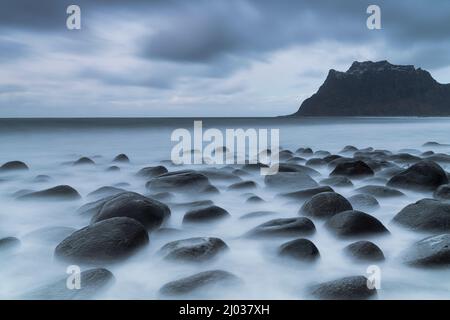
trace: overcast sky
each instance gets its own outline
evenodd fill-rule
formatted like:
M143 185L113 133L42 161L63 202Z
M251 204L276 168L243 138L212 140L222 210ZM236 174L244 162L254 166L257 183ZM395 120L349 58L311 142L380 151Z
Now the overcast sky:
M428 70L441 84L450 82L450 0L416 1L401 0L379 1L351 0L136 0L0 0L0 117L31 116L230 116L270 116L294 113L302 101L316 91L331 68L344 71L356 60L387 60L396 64L411 64ZM66 27L66 9L71 3L81 6L82 29L69 31ZM382 30L370 30L366 28L367 8L371 4L380 5L382 15Z

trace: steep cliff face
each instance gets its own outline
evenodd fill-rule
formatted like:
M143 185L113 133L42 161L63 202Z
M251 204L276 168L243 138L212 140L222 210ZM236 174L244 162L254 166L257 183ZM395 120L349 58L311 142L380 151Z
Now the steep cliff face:
M344 72L330 70L325 81L316 94L305 100L297 112L292 116L450 116L450 85L437 83L428 72L410 65L405 66L393 65L386 61L373 62L367 61L365 62L354 62L348 71Z

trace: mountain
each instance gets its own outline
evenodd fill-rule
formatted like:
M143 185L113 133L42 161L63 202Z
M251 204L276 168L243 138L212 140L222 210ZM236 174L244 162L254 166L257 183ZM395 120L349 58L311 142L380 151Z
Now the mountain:
M368 61L364 62L354 62L346 72L341 72L331 69L325 81L315 94L303 102L300 108L293 116L433 116L450 116L450 84L440 84L426 71L411 65L394 65L386 61L373 62Z

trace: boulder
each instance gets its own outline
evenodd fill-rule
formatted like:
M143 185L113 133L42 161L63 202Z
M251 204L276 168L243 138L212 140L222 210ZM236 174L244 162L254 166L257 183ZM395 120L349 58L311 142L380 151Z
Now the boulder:
M447 185L442 185L438 187L438 188L434 193L434 198L440 200L450 200L450 184L445 184Z
M271 220L256 227L246 233L246 237L294 237L310 235L315 233L316 229L314 223L308 218L301 217L299 218L283 218Z
M403 253L402 258L403 262L409 265L420 267L446 267L450 266L450 234L442 234L440 235L427 237L415 243Z
M319 187L292 192L278 194L278 196L284 197L297 200L307 200L316 195L317 194L325 192L334 192L333 189L327 186L323 186Z
M346 277L331 281L321 283L310 287L309 291L311 295L318 299L331 300L358 300L367 299L376 296L376 289L371 287L368 283L368 279L363 276L352 276L350 277Z
M149 179L152 178L168 173L168 170L163 166L155 166L151 167L146 167L139 170L136 174L137 176Z
M366 213L359 211L354 210L350 210L339 213L333 216L327 221L325 225L327 228L329 230L337 236L342 237L347 237L375 235L389 233L385 226L376 218Z
M163 256L165 260L170 260L192 262L202 262L213 259L222 253L228 250L228 247L224 241L218 238L206 237L199 237L195 238L192 238L174 241L165 245L159 250L159 254Z
M337 193L333 192L323 192L325 193L320 193L312 197L311 199L304 203L299 212L304 215L319 218L327 218L332 216L343 211L352 210L353 208L349 201L341 195Z
M430 161L421 161L402 172L394 176L389 180L388 185L389 186L413 190L424 191L434 191L441 185L449 183L446 172L438 165L434 162Z
M0 239L0 255L2 252L14 250L20 247L21 243L21 242L18 238L14 237L6 237Z
M360 160L356 160L354 161L349 161L337 164L335 168L330 174L330 176L343 176L357 178L372 176L374 175L374 171L364 162Z
M294 259L298 261L305 262L309 262L316 261L320 256L319 251L312 241L307 239L301 238L299 239L293 240L283 244L279 247L278 252L279 256Z
M196 193L202 191L207 187L210 186L210 182L208 178L204 175L200 173L190 170L186 170L180 171L166 173L155 177L146 184L146 187L149 189L159 191L181 192Z
M278 172L284 173L285 172L292 172L301 173L310 176L320 176L319 172L309 167L297 164L293 164L281 163L278 166Z
M113 162L120 163L129 163L130 161L129 157L125 154L120 154L116 156L113 160Z
M154 199L148 198L136 193L127 192L125 193L121 193L108 199L101 207L99 211L91 218L91 224L97 223L97 222L117 217L127 217L136 220L149 230L158 229L162 224L170 215L170 210L168 206Z
M203 207L196 209L191 210L186 213L183 218L183 224L188 223L204 223L218 221L231 216L225 209L217 206L213 205L211 206Z
M253 181L241 181L243 182L238 182L233 184L228 187L228 190L240 190L253 189L257 188L257 184Z
M95 162L91 159L87 157L82 157L80 158L74 162L73 163L74 166L85 165L95 165Z
M114 276L109 270L102 268L95 268L97 269L92 269L81 272L80 279L81 288L70 290L67 287L67 275L61 279L53 283L39 287L21 296L20 299L31 300L86 300L91 299L100 293L108 289L114 282Z
M28 193L18 197L17 200L45 200L49 199L54 200L62 200L66 201L73 200L77 200L81 198L80 194L73 188L67 185L61 185L52 188L40 191Z
M75 232L61 242L55 249L55 257L68 262L77 264L79 263L91 265L100 265L120 261L129 257L139 249L148 244L149 240L147 232L144 226L136 220L124 217L119 217L101 221L81 229Z
M320 184L325 185L327 185L335 187L353 187L353 184L351 180L346 177L342 176L334 176L322 180L321 179Z
M97 189L88 194L87 197L92 198L98 198L96 199L104 198L109 196L113 196L117 195L121 193L127 192L127 191L123 189L110 186L105 186Z
M358 194L352 196L348 199L352 206L355 210L367 211L368 210L375 210L379 208L380 206L376 198L370 195L366 194Z
M276 214L278 213L271 211L253 211L255 212L251 212L243 215L238 219L250 219L263 217Z
M265 176L264 181L267 187L273 188L286 189L298 189L296 190L303 189L314 188L319 186L316 181L313 180L310 176L303 173L297 172L280 172L273 175L269 175Z
M246 203L261 203L266 202L261 197L254 195L247 198Z
M23 162L19 161L9 161L11 162L4 163L0 168L0 172L18 171L29 170L28 166Z
M214 291L221 291L224 289L231 287L239 286L242 282L238 277L231 273L221 270L211 270L202 272L170 282L164 285L158 292L163 296L170 296L168 297L189 295L190 299L193 295L197 298L207 298L211 296L207 293Z
M352 243L344 248L344 252L348 255L357 260L365 262L377 262L384 261L385 257L382 250L376 245L372 242L368 241L359 241Z
M443 202L438 200L430 199L423 199L415 203L409 205L402 209L393 219L392 221L410 229L425 232L445 232L450 231L450 203Z
M315 167L322 167L327 165L327 163L324 159L320 158L310 158L305 164L306 166Z
M383 186L373 185L368 185L354 190L359 193L373 196L379 198L389 198L400 197L405 196L405 194L398 190L391 188Z

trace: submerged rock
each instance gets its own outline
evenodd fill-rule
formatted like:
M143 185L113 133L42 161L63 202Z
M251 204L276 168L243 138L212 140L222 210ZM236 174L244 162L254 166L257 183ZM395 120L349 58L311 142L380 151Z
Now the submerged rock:
M355 259L366 262L375 262L384 261L385 257L382 250L376 245L372 242L368 241L358 241L349 245L344 248L345 253Z
M238 190L253 189L257 188L257 184L253 181L244 181L236 183L235 183L229 186L228 189L229 190Z
M353 208L349 201L341 195L337 193L333 192L323 192L325 193L320 193L314 196L308 201L304 203L299 212L300 213L308 216L320 218L327 218L344 211L352 210Z
M189 192L194 193L203 191L206 187L210 186L210 182L208 178L204 175L194 171L187 170L185 171L180 171L172 172L160 175L155 177L146 184L146 187L149 189L158 191L183 192Z
M18 171L27 170L29 169L27 165L23 162L19 161L9 161L11 162L4 163L0 168L0 172L13 171Z
M209 297L208 292L215 291L220 291L229 287L234 287L239 285L243 282L238 277L231 273L221 270L211 270L202 272L165 284L159 291L160 294L164 296L169 296L196 295L197 297L203 293L204 297Z
M367 299L375 296L377 291L373 287L368 285L368 279L363 276L352 276L350 277L346 277L335 280L322 283L310 287L310 294L316 298L320 299L331 300L358 300Z
M450 200L450 185L448 184L444 185L441 185L434 193L434 198L440 200Z
M85 165L95 165L95 162L91 159L87 157L83 157L74 162L73 163L74 166Z
M368 185L357 189L355 191L362 194L371 195L375 197L382 198L387 198L400 197L405 196L405 194L398 190L391 188L383 186L372 185Z
M46 175L39 175L37 176L33 179L34 184L35 183L44 183L48 182L52 180L50 176Z
M247 198L246 203L261 203L266 202L261 197L254 195Z
M155 166L153 167L147 167L143 168L136 173L137 176L149 179L164 174L168 173L168 171L166 167L162 166Z
M289 237L304 236L313 234L316 230L314 223L308 218L301 217L299 218L284 218L271 220L256 227L244 234L248 237Z
M385 226L376 218L366 213L359 211L354 210L350 210L339 213L335 215L328 220L325 225L327 228L329 230L337 236L342 237L348 237L380 234L389 233Z
M280 163L278 166L278 172L282 173L285 172L295 172L304 174L310 176L320 176L319 172L313 169L306 166L296 164L292 164Z
M352 187L353 185L352 181L346 177L342 176L336 176L328 178L327 178L320 181L321 184L336 187Z
M303 173L297 172L280 172L274 175L266 175L264 181L267 187L283 189L305 189L318 187L317 182L313 180L310 176Z
M130 161L129 157L125 154L120 154L116 156L113 160L113 162L122 163L129 163Z
M97 269L92 269L81 272L80 279L81 289L68 290L67 285L67 276L53 283L40 287L29 292L20 297L20 299L31 300L86 300L91 299L111 286L115 280L113 275L109 270L102 268L95 268Z
M315 167L322 167L327 165L327 163L324 159L320 158L310 158L305 164L306 166Z
M14 237L6 237L0 239L0 255L2 252L14 250L20 247L21 243L21 242L18 238Z
M446 267L450 265L450 234L443 234L439 235L428 237L415 243L402 254L403 262L409 265L421 267Z
M183 223L204 223L216 221L226 218L230 217L230 214L224 209L220 207L213 205L214 206L203 207L198 209L194 209L186 213L183 218Z
M309 199L317 194L325 192L333 192L335 191L331 188L327 186L322 186L320 187L319 187L292 192L279 194L279 196L285 197L298 200L305 200Z
M121 193L128 192L125 190L120 188L109 186L103 186L105 187L101 187L92 192L87 195L87 197L100 198L104 198L110 196L114 196Z
M408 205L403 209L394 217L393 221L403 226L413 230L429 232L445 232L450 231L450 203L443 202L438 200L430 199L423 199L415 203Z
M203 262L214 258L228 249L228 247L224 241L218 238L206 237L198 237L196 238L192 238L174 241L165 245L159 250L159 254L163 256L167 260L178 260L190 262Z
M149 240L147 232L144 226L136 220L124 217L113 218L101 221L81 229L75 232L61 242L55 249L55 257L71 263L79 263L93 265L99 265L120 261L129 257L139 249L148 244Z
M291 258L303 262L311 262L316 260L321 257L319 251L312 241L302 238L300 239L293 240L283 244L279 247L278 252L279 256Z
M149 230L158 229L162 224L171 214L169 207L161 202L150 198L145 197L139 194L130 192L125 193L121 193L111 198L107 198L107 201L103 203L100 209L91 219L91 224L97 223L97 222L117 217L128 217L136 220Z
M278 213L271 211L253 211L255 212L251 212L243 215L238 219L249 219L263 217L276 214Z
M40 191L28 193L18 197L17 200L37 200L41 199L62 200L77 200L81 198L80 194L73 188L67 185L61 185L52 188Z
M389 186L421 191L434 191L441 185L449 183L446 172L439 165L434 162L430 161L421 161L402 172L396 175L389 180L388 185Z
M107 168L106 171L107 172L116 172L120 171L120 168L117 166L111 166Z
M379 208L380 206L376 198L370 195L366 194L359 194L352 196L348 199L352 206L355 210L363 210L361 211L368 210L375 210Z

